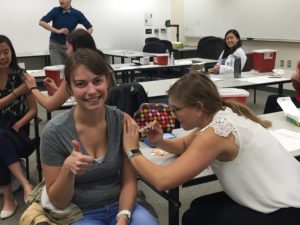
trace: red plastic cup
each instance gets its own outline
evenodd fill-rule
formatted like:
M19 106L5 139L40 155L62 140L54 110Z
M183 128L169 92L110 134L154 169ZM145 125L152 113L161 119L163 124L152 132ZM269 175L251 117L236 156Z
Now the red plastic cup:
M54 80L54 81L58 88L59 87L64 78L63 72L64 68L64 65L56 65L54 66L50 66L44 67L45 73L46 78L50 78ZM51 96L54 94L53 91L46 86L47 92L48 90L48 95Z

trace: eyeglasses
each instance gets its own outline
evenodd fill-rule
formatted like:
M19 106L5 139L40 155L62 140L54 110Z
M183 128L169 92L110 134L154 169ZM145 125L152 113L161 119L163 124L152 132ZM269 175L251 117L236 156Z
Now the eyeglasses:
M185 107L187 106L183 106L179 107L169 104L170 109L175 113L181 110Z

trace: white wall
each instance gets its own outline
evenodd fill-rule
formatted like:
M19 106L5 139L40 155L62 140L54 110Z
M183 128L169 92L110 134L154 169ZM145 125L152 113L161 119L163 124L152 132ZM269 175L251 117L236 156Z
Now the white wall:
M258 41L243 41L243 47L246 51L250 51L256 49L276 49L277 51L276 63L276 67L280 67L280 60L284 60L286 68L287 60L291 60L292 68L296 68L296 62L300 60L300 43L294 42L280 42ZM180 21L181 26L184 26L184 0L172 0L173 7L173 11L177 12L171 15L175 17ZM180 30L181 41L188 45L194 45L196 46L200 38L189 38L185 37L184 29ZM295 27L295 24L287 24L287 26L291 26ZM283 16L289 16L288 14ZM268 27L267 29L272 29Z
M222 36L228 30L234 28L238 30L243 39L249 38L273 40L287 40L300 41L300 30L292 26L296 21L300 21L300 16L299 12L300 4L300 0L253 0L249 1L233 0L184 0L184 15L185 35L197 37L213 35L211 36Z
M94 31L93 36L96 42L98 48L119 48L135 50L141 50L144 44L145 34L145 30L144 17L145 13L153 14L152 25L146 28L165 28L164 24L166 19L170 19L171 15L171 0L72 0L72 6L82 11L94 26ZM17 54L22 54L34 52L43 52L48 51L48 43L50 32L44 29L38 25L40 18L48 12L52 8L59 5L58 0L9 0L2 4L0 10L0 33L8 36L12 41L16 50ZM169 29L166 34L159 33L159 37L164 39L169 37Z

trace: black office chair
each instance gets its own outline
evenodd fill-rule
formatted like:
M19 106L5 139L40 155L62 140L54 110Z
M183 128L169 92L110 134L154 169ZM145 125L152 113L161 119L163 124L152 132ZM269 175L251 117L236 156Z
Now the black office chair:
M108 105L113 106L117 106L117 108L127 113L131 116L135 115L134 114L138 109L142 103L149 102L149 99L142 85L136 82L130 82L132 83L127 83L121 84L110 89L106 103Z
M224 40L221 38L216 37L212 36L206 36L208 37L204 37L199 40L197 48L198 56L201 58L214 59L218 59L220 55L224 48Z
M247 59L245 64L243 68L242 69L243 73L245 71L251 71L249 70L253 69L253 53L246 53Z
M167 49L163 43L156 41L155 42L151 42L147 44L145 44L143 48L143 52L152 53L165 53Z
M171 42L168 40L160 40L158 41L165 45L166 49L169 49L167 50L171 53L172 52L174 52L173 46Z
M152 42L159 41L160 39L156 37L149 37L145 39L145 44L148 44Z

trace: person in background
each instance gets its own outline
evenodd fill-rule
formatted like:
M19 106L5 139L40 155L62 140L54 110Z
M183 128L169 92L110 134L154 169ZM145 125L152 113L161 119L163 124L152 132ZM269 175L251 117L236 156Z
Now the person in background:
M125 224L138 225L158 225L156 219L143 207L135 203L137 191L137 179L136 174L123 150L122 142L123 120L129 116L115 108L105 105L109 84L109 73L105 61L96 51L89 49L79 49L68 58L65 67L66 84L69 92L75 98L77 105L55 117L46 124L41 137L41 158L46 188L46 192L51 203L58 209L62 210L67 208L71 203L75 203L83 211L83 219L71 224L80 225L86 224L93 225Z
M291 97L291 99L298 109L300 106L300 60L297 64L297 66L296 70L291 77L293 88L295 89L296 93L296 95ZM277 102L277 99L282 96L276 95L275 94L273 95L268 96L263 113L265 114L270 113L282 111L281 107L280 106Z
M47 96L41 93L37 87L36 81L34 77L28 74L25 78L25 82L38 102L45 108L50 112L60 107L70 96L67 90L66 83L64 79L59 87L56 86L54 81L50 78L44 78L44 84L52 89L54 94L51 96ZM96 48L96 45L91 35L86 30L82 29L76 29L68 34L66 40L66 52L68 56L72 55L74 51L75 51L81 48L87 48L95 50L104 58L104 56L102 52ZM111 86L116 86L116 81L113 74L114 73L112 69L110 69L110 74ZM109 64L106 65L110 68Z
M11 175L14 175L23 188L24 194L24 201L26 201L29 194L32 190L32 186L26 178L23 172L20 162L20 158L31 154L32 150L22 142L20 137L22 136L24 140L30 141L29 134L29 130L30 126L29 122L33 119L37 112L37 107L32 95L28 94L28 90L23 81L25 70L21 69L18 65L15 51L11 42L8 37L0 34L0 141L1 145L0 154L0 186L3 190L3 207L0 213L0 218L5 219L11 217L16 212L17 204L12 192L11 179ZM21 141L21 145L17 145L16 141Z
M233 73L234 71L234 63L235 57L239 57L241 60L241 69L243 69L247 59L245 52L242 48L242 42L240 38L240 36L237 30L231 29L226 32L225 37L225 43L224 50L221 54L217 63L213 68L208 69L209 74L210 73L220 74Z
M78 23L84 26L90 34L94 31L91 24L81 11L76 9L71 6L71 0L59 0L60 7L55 7L44 16L43 16L39 22L39 25L51 32L50 37L49 49L50 55L51 65L61 65L65 64L66 56L67 58L66 51L66 36L77 27ZM52 21L52 25L48 24Z
M184 183L192 179L210 165L217 177L224 191L195 199L188 210L183 214L182 225L189 225L207 224L212 225L228 224L233 225L294 225L299 223L300 217L300 164L280 143L266 128L272 125L271 123L256 116L243 104L229 100L222 100L214 83L207 77L198 73L192 73L182 77L169 88L168 93L170 105L183 129L191 131L186 135L172 139L163 139L163 131L155 122L149 124L147 128L139 131L145 132L151 144L179 157L167 166L162 166L155 164L143 156L139 150L138 126L133 119L127 117L124 126L124 134L123 138L124 152L130 157L130 161L138 173L155 186L159 190L168 190Z

